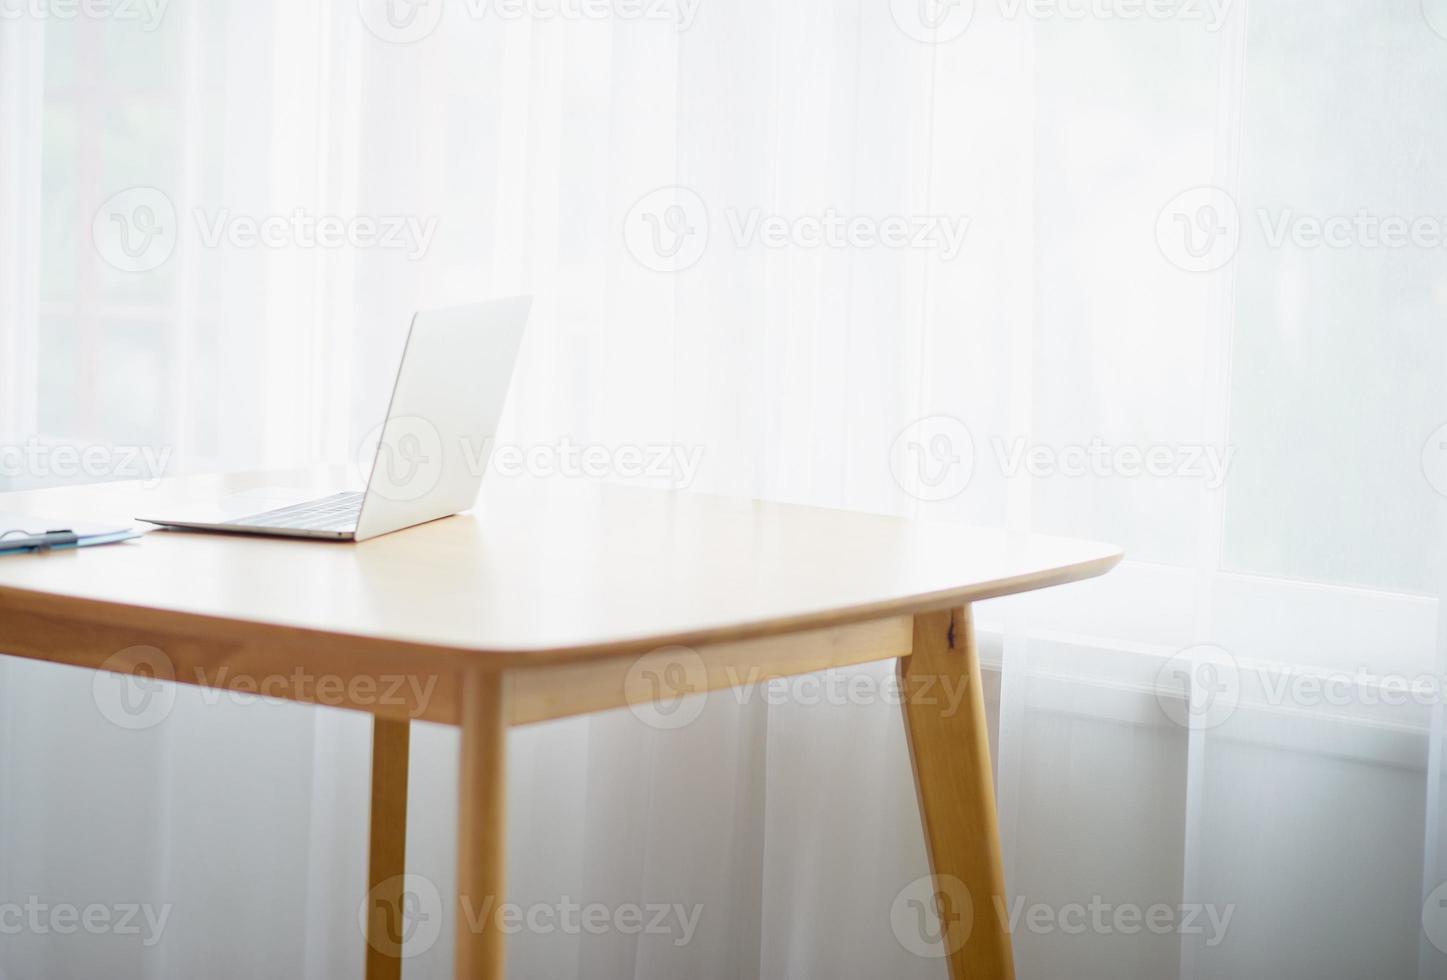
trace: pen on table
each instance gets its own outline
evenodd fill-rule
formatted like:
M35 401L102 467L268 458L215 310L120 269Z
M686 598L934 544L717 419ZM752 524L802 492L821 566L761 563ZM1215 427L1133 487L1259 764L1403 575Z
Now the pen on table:
M79 537L73 530L67 529L46 530L43 534L35 534L21 530L14 530L0 533L0 550L7 546L6 538L12 535L22 535L21 539L11 544L11 547L26 548L37 551L46 551L52 548L75 545L79 543Z

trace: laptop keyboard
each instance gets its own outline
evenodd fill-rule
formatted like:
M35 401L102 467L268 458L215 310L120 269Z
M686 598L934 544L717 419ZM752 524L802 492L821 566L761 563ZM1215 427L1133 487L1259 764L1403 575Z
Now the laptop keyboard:
M327 497L224 522L227 525L266 528L289 529L334 532L355 530L359 517L364 494L359 492L344 492Z

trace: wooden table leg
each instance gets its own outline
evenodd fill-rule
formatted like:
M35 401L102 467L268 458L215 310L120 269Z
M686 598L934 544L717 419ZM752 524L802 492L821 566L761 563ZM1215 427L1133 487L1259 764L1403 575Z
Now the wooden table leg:
M400 980L403 932L398 928L398 915L403 908L405 863L408 767L410 722L375 716L374 720L369 851L366 974L367 980Z
M981 674L969 607L915 616L913 654L899 661L905 723L936 899L942 907L960 902L962 888L972 915L953 914L940 920L941 933L953 980L1010 980L1015 976L1010 936L997 909L1005 906L1005 893Z
M505 973L504 938L497 916L504 895L506 846L505 835L505 767L507 723L506 679L499 673L472 670L464 674L461 695L461 751L459 792L458 893L455 974L459 980L500 980Z

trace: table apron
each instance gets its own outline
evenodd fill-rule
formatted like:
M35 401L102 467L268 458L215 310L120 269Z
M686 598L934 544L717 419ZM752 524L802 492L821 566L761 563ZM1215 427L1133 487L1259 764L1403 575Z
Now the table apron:
M0 654L116 673L138 675L209 689L368 713L385 718L459 725L461 672L478 667L477 660L453 652L339 635L245 625L229 632L212 626L202 630L143 620L144 609L130 622L83 618L0 599ZM668 645L650 650L528 666L506 665L510 725L524 725L614 709L667 697L755 685L773 679L906 656L912 651L912 616L905 615L839 626L794 630L760 638L686 646ZM659 683L664 677L673 680L665 691Z

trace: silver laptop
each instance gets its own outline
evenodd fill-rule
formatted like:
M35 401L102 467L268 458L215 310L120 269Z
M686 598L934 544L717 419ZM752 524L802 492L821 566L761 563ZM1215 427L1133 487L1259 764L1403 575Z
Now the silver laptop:
M455 514L473 505L480 487L489 447L503 409L531 305L531 297L516 298L416 313L413 319L386 417L380 429L365 492L344 492L234 517L219 517L225 510L219 502L199 517L178 514L175 519L144 517L137 519L174 529L358 541Z

